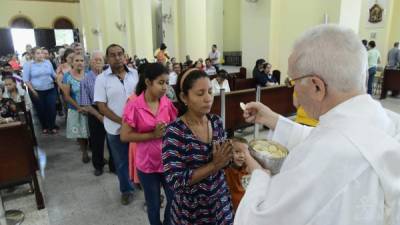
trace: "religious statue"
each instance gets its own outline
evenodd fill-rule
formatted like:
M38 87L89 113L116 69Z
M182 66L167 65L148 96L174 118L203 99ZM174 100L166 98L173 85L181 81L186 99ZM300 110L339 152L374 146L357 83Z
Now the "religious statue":
M383 17L383 13L384 9L378 4L376 2L369 10L369 17L368 21L371 23L377 23L381 22Z

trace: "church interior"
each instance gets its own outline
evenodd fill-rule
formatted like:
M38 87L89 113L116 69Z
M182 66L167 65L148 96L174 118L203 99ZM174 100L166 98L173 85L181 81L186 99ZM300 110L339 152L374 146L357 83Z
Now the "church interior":
M0 200L0 225L84 225L169 224L260 224L249 222L244 223L234 217L243 216L244 208L229 190L237 190L230 185L240 186L241 196L247 196L244 187L255 190L250 180L232 178L227 171L236 162L235 149L245 144L254 158L255 140L272 138L273 129L266 122L257 124L257 116L250 122L249 102L260 102L281 116L277 123L284 118L318 131L321 112L317 117L306 103L304 95L297 86L306 84L302 80L322 81L326 90L330 90L331 80L319 74L298 74L292 65L300 62L291 62L295 45L303 33L315 27L334 25L356 35L366 57L360 60L368 66L363 74L363 93L385 109L400 115L400 0L131 0L0 0ZM221 200L209 207L203 202L209 190L221 184L228 192L229 205ZM201 92L203 97L211 93L209 99L197 103L190 89L205 76L208 88ZM322 63L330 68L344 65L340 54L334 55ZM186 142L194 137L199 139L183 148L186 153L192 151L195 155L183 155L172 149L180 147L179 137ZM204 127L194 119L197 111L208 107ZM212 163L194 165L194 169L180 172L180 167L198 163L203 156ZM212 160L217 157L230 163L215 170L210 167L222 164ZM272 185L280 173L268 167ZM181 196L188 193L204 197L173 197L175 191ZM319 51L329 53L330 45L321 44ZM203 145L209 149L206 157L196 146ZM336 224L385 224L381 223L341 223ZM245 164L249 163L247 153L243 153ZM279 219L274 224L288 224ZM191 213L197 206L199 215ZM285 146L291 158L291 147ZM164 112L162 107L168 107L168 113ZM283 160L283 173L287 169ZM347 63L359 63L354 59ZM221 135L215 128L221 127ZM310 61L309 66L318 67ZM347 46L336 46L341 50ZM216 210L221 212L210 216ZM231 149L227 154L223 149Z

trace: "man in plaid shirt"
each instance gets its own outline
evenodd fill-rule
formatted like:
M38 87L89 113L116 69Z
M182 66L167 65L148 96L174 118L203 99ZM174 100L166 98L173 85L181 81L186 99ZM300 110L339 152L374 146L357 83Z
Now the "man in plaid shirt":
M92 150L92 162L95 170L94 175L98 176L102 175L105 162L104 155L104 142L106 137L106 133L105 129L103 125L103 115L99 112L97 107L94 101L94 89L95 83L97 76L103 72L104 61L102 52L96 51L92 53L90 61L90 70L85 77L81 82L80 89L80 100L81 100L80 104L85 108L88 113L88 120L90 135L90 146ZM110 153L109 167L111 172L115 171Z

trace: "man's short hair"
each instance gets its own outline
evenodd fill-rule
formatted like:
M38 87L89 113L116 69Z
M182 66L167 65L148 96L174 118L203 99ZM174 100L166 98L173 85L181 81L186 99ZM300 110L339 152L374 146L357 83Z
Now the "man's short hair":
M368 46L372 48L375 48L376 46L376 45L375 41L369 41Z
M217 48L217 45L215 44L212 45L213 48Z
M394 45L394 47L398 47L399 46L399 42L395 42Z
M107 48L106 51L106 55L107 57L109 53L109 49L114 47L118 47L121 48L123 53L125 53L125 52L124 48L120 45L113 43L114 44L110 44Z

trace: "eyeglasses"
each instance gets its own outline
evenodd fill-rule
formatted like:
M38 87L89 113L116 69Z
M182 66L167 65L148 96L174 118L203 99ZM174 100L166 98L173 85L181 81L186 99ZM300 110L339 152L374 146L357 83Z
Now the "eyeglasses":
M288 86L290 87L294 87L296 82L297 81L305 78L312 77L317 77L324 83L325 87L327 86L326 82L320 77L316 75L312 74L310 74L308 75L300 76L300 77L292 79L289 78L288 82Z

